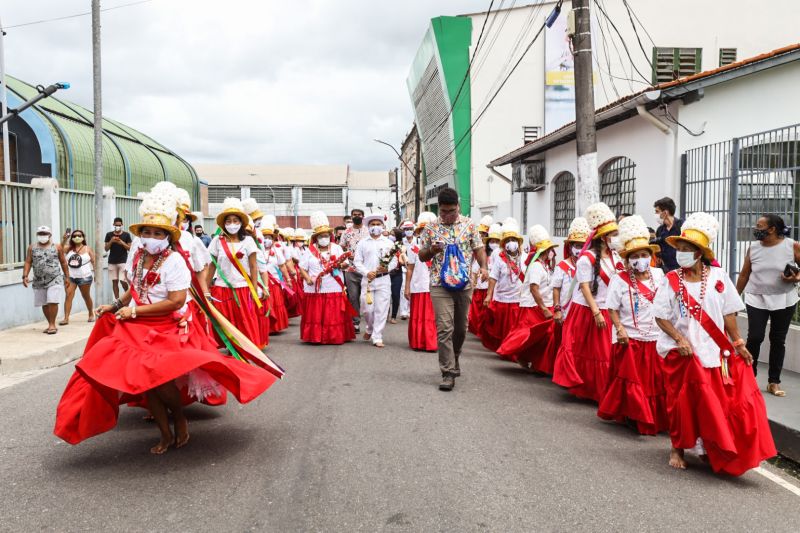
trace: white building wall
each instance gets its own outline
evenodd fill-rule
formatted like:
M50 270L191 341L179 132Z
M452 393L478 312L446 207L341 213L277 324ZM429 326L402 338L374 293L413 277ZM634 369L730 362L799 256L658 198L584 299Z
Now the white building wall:
M364 209L365 213L384 213L389 217L390 226L394 226L394 213L391 207L395 200L395 193L387 189L349 189L349 209L359 208ZM366 203L372 203L372 208L366 207Z

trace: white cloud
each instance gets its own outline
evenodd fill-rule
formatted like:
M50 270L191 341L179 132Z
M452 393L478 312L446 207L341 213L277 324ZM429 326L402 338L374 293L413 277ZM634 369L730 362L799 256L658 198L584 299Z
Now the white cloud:
M141 130L193 162L324 163L351 163L355 169L382 169L397 166L396 157L385 147L371 141L379 137L399 146L413 119L404 79L431 17L481 11L489 5L485 0L409 0L402 2L354 0L266 0L262 1L154 0L148 3L103 13L103 69L105 114ZM69 80L73 88L59 95L91 108L91 20L87 17L9 29L6 38L6 71L33 84ZM5 26L89 11L89 0L3 0L0 15ZM131 1L102 2L105 9Z

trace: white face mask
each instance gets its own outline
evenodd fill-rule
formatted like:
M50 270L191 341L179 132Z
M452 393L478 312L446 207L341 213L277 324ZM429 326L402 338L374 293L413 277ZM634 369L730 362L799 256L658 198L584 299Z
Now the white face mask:
M695 252L686 252L676 251L676 260L680 267L685 268L690 268L699 260L695 256Z
M414 232L412 231L414 230L405 230L404 233L405 236L408 237L412 237Z
M505 244L505 248L508 252L512 253L516 253L519 249L519 243L516 241L509 241L509 242Z
M273 244L273 239L271 238L264 238L263 241L264 246L268 248L270 248Z
M227 233L232 234L237 234L241 228L241 224L233 223L231 224L225 224L225 229Z
M572 246L571 249L572 254L574 257L578 257L580 254L583 248L582 246Z
M396 242L396 237L393 235L389 235L388 238L391 242Z
M345 225L346 228L349 229L353 227L353 223L351 222L347 222Z
M624 248L620 240L620 238L617 234L617 236L610 236L607 242L609 248L614 251L618 252Z
M169 240L166 238L162 239L150 238L145 238L141 238L143 246L148 253L152 255L156 255L162 253L169 245Z
M322 237L318 239L318 242L319 246L325 248L329 246L330 242L330 238L328 237Z
M369 231L372 236L379 236L384 232L383 227L379 225L374 225L376 226L371 226L369 227Z
M262 222L260 218L258 221L254 221L254 223L253 224L255 229L260 229L262 226Z
M490 244L489 242L489 249L492 251L499 249L499 243L495 242L491 242Z
M181 229L184 231L188 230L190 225L188 221L185 221L181 223Z
M37 237L37 241L42 244L45 244L49 242L50 240L50 236L48 235L38 235Z
M121 232L122 230L122 226L120 225L114 225L113 228L115 232Z
M641 258L634 259L630 261L631 266L637 271L641 273L646 272L650 267L650 258L643 257Z

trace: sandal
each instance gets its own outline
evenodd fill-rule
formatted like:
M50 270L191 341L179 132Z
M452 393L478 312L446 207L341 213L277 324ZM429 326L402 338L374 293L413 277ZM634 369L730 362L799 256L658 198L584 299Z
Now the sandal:
M65 319L61 321L60 320L59 325L64 326L69 324L69 320L67 319Z
M769 383L766 389L767 392L777 397L786 397L786 392L781 389L779 383Z
M49 335L53 335L56 334L58 330L55 328L49 328L43 331L45 332L42 332Z

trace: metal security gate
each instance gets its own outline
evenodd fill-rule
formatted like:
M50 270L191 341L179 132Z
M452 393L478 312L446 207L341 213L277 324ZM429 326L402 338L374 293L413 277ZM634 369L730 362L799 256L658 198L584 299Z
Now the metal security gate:
M734 280L741 268L749 244L752 239L752 229L761 214L772 213L781 216L792 229L792 238L796 240L800 237L800 151L800 124L790 126L737 138L689 150L682 156L681 181L681 213L686 216L694 212L703 211L715 216L720 223L720 230L713 247L718 260Z

